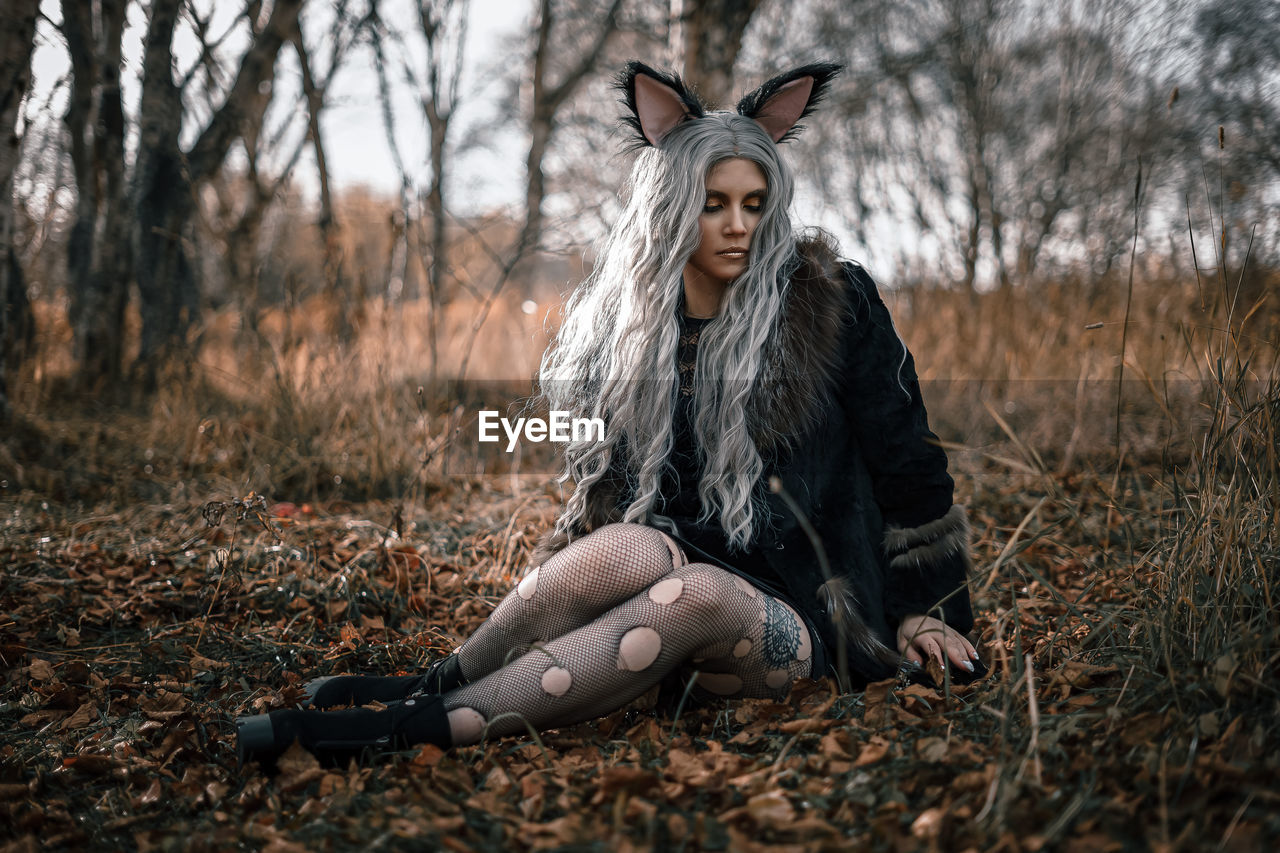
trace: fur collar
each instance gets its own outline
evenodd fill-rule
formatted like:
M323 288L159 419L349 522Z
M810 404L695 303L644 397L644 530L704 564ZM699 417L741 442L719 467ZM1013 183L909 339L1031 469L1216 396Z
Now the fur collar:
M830 402L835 374L838 369L841 325L850 307L848 285L838 257L825 240L812 237L796 244L799 263L788 284L780 327L767 358L765 373L756 383L748 409L748 421L753 439L762 454L783 449L819 421L821 414Z

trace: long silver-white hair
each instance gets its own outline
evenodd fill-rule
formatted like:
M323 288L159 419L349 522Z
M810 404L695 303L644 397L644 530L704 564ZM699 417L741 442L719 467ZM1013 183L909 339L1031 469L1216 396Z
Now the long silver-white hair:
M759 482L764 465L748 427L748 403L753 387L765 372L767 352L777 333L787 283L796 265L795 242L789 213L794 182L773 141L755 120L727 112L715 112L673 128L656 148L640 150L629 181L626 207L600 247L596 267L567 303L563 325L542 361L539 384L551 408L606 421L605 440L567 443L562 481L576 484L555 527L559 533L583 529L592 490L615 478L622 478L622 495L632 498L621 514L624 521L673 526L661 512L661 484L673 447L673 418L679 387L677 353L684 267L700 241L699 216L706 202L706 180L711 168L725 159L744 158L757 164L767 179L767 194L759 222L751 240L748 269L727 288L718 315L701 333L694 377L693 426L699 449L702 520L718 519L732 548L746 548L764 517Z

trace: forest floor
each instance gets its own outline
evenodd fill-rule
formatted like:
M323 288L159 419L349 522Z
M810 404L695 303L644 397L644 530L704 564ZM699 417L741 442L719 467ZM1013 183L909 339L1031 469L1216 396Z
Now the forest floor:
M998 450L957 460L958 497L970 506L975 542L974 595L982 653L993 671L982 683L936 690L890 680L841 696L830 680L800 682L785 702L746 700L693 708L651 694L606 718L533 737L510 737L448 752L429 746L330 771L299 750L286 755L276 776L236 764L233 718L292 705L307 679L334 672L411 672L466 637L518 578L532 544L556 509L545 485L515 478L456 480L415 505L281 502L283 496L208 495L182 502L78 511L25 494L0 502L0 797L1 849L169 849L730 850L1259 850L1280 838L1280 749L1273 658L1254 674L1229 654L1187 664L1155 660L1140 638L1149 632L1166 501L1159 470L1060 475L1008 467Z

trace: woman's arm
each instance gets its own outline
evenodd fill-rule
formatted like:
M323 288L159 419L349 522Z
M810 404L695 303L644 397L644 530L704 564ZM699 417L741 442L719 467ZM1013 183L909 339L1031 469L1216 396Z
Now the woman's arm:
M912 357L900 339L873 280L859 265L845 264L846 275L853 290L853 324L846 334L843 386L837 390L860 447L872 480L873 493L885 524L883 544L888 565L883 604L889 625L899 629L899 648L910 660L945 646L965 660L972 647L936 633L934 626L919 622L919 617L938 617L960 634L972 629L972 615L966 582L969 568L969 527L964 507L952 504L954 483L947 471L947 457L929 426Z

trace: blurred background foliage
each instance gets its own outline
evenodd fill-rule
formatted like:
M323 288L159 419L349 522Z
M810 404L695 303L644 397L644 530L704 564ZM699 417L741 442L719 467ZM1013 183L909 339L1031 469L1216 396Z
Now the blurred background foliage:
M935 392L946 439L980 444L988 400L1067 463L1084 448L1123 450L1118 379L1134 380L1149 412L1168 420L1220 371L1211 356L1229 342L1249 378L1265 377L1273 360L1277 311L1267 300L1280 260L1280 10L1265 0L1042 2L1038 0L595 0L414 0L252 0L238 5L189 0L16 1L0 33L5 140L0 168L0 281L5 302L0 403L8 434L0 464L7 488L53 488L64 494L98 494L120 459L62 466L72 448L160 454L182 481L207 471L266 487L395 492L441 460L477 400L526 393L563 297L591 266L591 245L615 216L629 164L621 148L612 75L628 57L679 70L709 100L725 106L775 72L822 57L847 65L828 103L787 151L799 179L797 222L828 228L894 292L895 313L927 379L951 383ZM359 148L332 144L333 120L356 99L368 105ZM394 191L337 180L349 157L377 160ZM65 74L31 81L35 47L63 57ZM1130 438L1157 454L1163 438L1135 421Z
M828 228L883 284L900 332L916 355L934 428L950 452L958 499L972 508L976 576L972 580L985 648L997 677L967 717L952 714L958 744L967 737L998 753L978 789L957 802L931 759L885 777L921 783L978 847L1092 849L1257 849L1276 834L1273 780L1280 749L1275 567L1280 565L1280 5L1273 0L8 0L0 20L0 547L28 562L9 575L11 600L84 627L79 556L102 543L142 565L150 552L179 554L207 536L206 572L192 560L180 589L172 561L150 559L151 597L164 621L169 597L207 586L214 599L237 552L201 526L198 506L268 499L290 518L313 508L359 556L334 562L315 549L310 521L294 534L311 556L286 571L257 545L239 550L246 590L323 588L381 614L404 614L409 568L390 575L393 537L436 568L412 576L448 603L449 620L480 618L465 586L494 602L521 565L537 530L557 513L547 445L524 445L515 454L475 441L477 410L509 407L528 392L563 296L588 272L593 242L614 218L630 161L620 153L613 75L627 58L680 70L710 100L726 105L778 71L818 58L847 64L828 102L786 152L798 177L797 222ZM96 782L66 824L98 825L117 812ZM900 794L870 824L865 811L842 811L841 827L908 826ZM227 632L228 654L245 657L242 624ZM334 646L341 620L306 641ZM375 172L391 177L368 187L342 176ZM13 611L8 626L26 632L37 620ZM772 786L794 735L766 774ZM27 770L4 772L26 793Z

